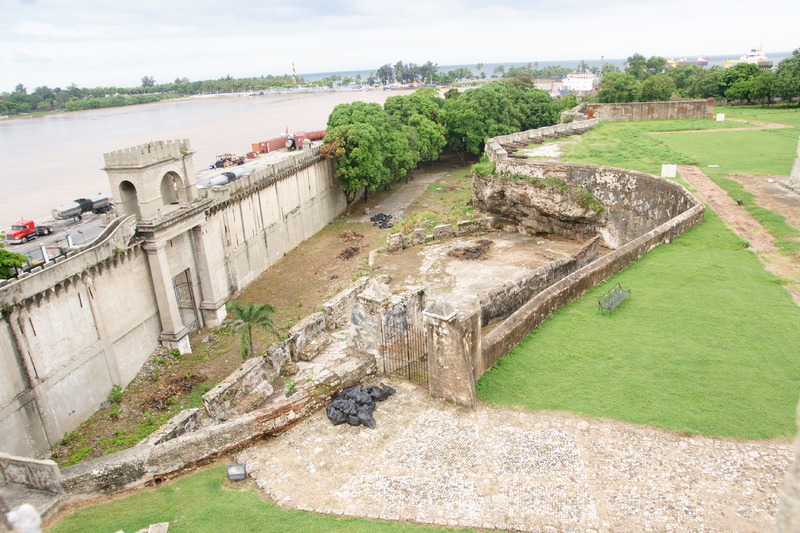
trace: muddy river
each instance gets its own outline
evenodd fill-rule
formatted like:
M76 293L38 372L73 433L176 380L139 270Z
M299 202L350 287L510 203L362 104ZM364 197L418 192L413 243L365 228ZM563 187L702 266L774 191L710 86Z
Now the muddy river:
M49 216L51 209L74 199L111 191L103 166L103 153L156 140L188 138L195 152L194 159L195 170L199 170L214 162L216 155L229 152L241 155L251 150L252 143L275 137L286 131L310 131L324 129L329 114L337 104L358 101L383 103L387 97L408 92L374 90L309 94L204 97L134 106L57 114L33 118L0 119L0 230L21 218L41 219Z

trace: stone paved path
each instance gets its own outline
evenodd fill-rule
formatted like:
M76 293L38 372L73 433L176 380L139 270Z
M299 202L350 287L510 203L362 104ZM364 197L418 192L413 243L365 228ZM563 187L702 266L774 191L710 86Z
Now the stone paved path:
M696 437L606 420L587 419L566 414L536 413L480 405L473 411L430 398L427 393L405 382L392 382L399 392L376 408L377 429L331 425L322 411L277 438L236 455L266 494L281 506L326 513L455 526L541 532L574 531L620 532L673 531L761 532L773 530L779 488L791 459L791 443L785 440L743 442Z

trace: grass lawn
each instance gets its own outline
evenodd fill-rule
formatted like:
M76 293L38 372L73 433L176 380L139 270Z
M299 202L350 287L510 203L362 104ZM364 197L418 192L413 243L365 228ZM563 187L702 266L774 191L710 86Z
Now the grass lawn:
M261 532L358 532L381 533L449 531L455 530L419 526L401 523L326 516L300 511L285 510L270 502L262 500L257 493L254 484L240 486L226 481L225 466L216 466L195 473L155 490L133 494L129 496L78 510L47 530L53 533L113 532L121 530L131 533L155 523L169 522L169 533L222 532L230 533ZM473 530L460 529L464 532Z
M777 239L776 245L788 251L800 252L800 243L783 241L792 237L800 237L800 231L787 223L784 217L757 205L752 194L746 191L739 181L726 177L731 174L789 175L795 158L799 130L792 128L755 131L718 132L698 133L678 133L660 136L660 140L677 152L694 154L698 166L733 198L742 199L748 211ZM777 117L761 116L760 121L777 120ZM800 113L794 113L795 117L800 119Z
M800 391L800 359L798 355L800 310L773 277L724 225L715 213L708 211L706 221L672 243L649 251L643 259L556 313L485 374L478 384L478 397L489 402L538 410L567 411L594 417L603 417L694 433L752 439L791 435L795 433L795 411ZM633 293L611 316L598 313L597 298L618 282Z
M710 209L704 222L672 243L650 251L637 263L556 313L488 372L478 383L478 395L486 401L538 410L567 411L707 435L754 439L794 435L795 412L800 390L800 311L775 277L766 272L754 256ZM646 131L665 131L658 121L635 123L604 123L566 148L568 161L624 167L659 174L661 163L697 164L718 156L731 163L725 173L776 173L795 152L787 134L795 129L748 132L691 133L651 136ZM634 293L611 317L598 314L597 298L617 282ZM753 120L780 122L776 117L760 117L756 112ZM755 151L742 150L741 141L760 148ZM725 159L724 150L736 156ZM687 139L683 145L672 138Z

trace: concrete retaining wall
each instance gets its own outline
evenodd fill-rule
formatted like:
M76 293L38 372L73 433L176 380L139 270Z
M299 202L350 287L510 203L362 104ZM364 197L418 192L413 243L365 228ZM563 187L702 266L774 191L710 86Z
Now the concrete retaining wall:
M161 342L180 340L188 350L188 334L196 317L197 325L216 325L224 316L225 301L299 243L310 237L344 210L346 204L340 185L333 176L331 162L319 157L319 147L312 147L225 186L200 190L195 200L184 206L159 209L157 217L137 222L135 217L115 220L92 245L75 250L53 265L0 285L0 411L0 449L17 455L39 456L95 412L115 385L126 386ZM177 296L172 280L186 271L193 308L170 306ZM127 158L142 154L124 151Z

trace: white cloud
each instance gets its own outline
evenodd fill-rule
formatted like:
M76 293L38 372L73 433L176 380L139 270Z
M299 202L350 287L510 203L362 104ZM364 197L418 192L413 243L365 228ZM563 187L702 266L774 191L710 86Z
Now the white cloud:
M759 17L754 14L752 2L711 0L702 5L690 0L675 0L668 6L641 1L610 0L606 2L583 0L508 2L497 3L477 0L378 2L374 0L335 0L324 2L265 2L261 0L235 0L223 3L216 0L140 0L131 3L114 0L17 0L0 21L0 91L9 90L17 84L63 86L73 81L79 85L138 85L145 74L163 81L185 76L194 79L289 73L294 60L299 73L375 69L386 62L433 62L442 65L500 62L529 62L571 59L623 58L634 53L669 56L720 54L740 55L763 39L767 53L791 50L800 46L795 27L800 14L800 5L794 0L765 1L758 5ZM35 67L44 60L50 60L47 70Z

